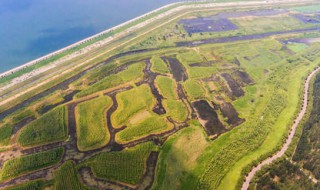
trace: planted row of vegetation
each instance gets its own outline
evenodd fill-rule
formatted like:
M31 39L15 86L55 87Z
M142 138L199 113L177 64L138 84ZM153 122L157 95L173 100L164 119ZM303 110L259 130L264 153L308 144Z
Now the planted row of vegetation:
M33 154L28 155L17 158L4 162L0 175L0 181L3 181L14 178L27 173L48 167L52 166L58 163L62 158L62 157L64 150L63 148L56 148L51 150Z
M107 130L106 112L112 105L112 100L109 96L104 96L88 101L79 104L76 110L77 124L77 144L79 149L83 151L88 150L99 148L106 145L110 139L110 135L108 129Z
M136 80L142 77L143 75L143 71L145 64L142 62L138 63L136 63L132 65L128 66L129 67L125 70L116 74L109 75L93 85L88 87L82 91L77 94L76 97L81 97L85 96L110 88L115 87L124 83Z
M120 93L116 96L118 103L118 109L112 114L111 119L114 127L118 128L123 126L127 124L130 118L139 112L143 110L152 110L152 109L155 104L156 103L150 88L146 85L141 85L141 86L133 88L133 89Z
M96 177L118 182L129 183L127 184L136 185L140 181L146 171L146 163L151 151L155 149L155 145L150 142L146 143L140 144L132 148L126 149L120 152L107 152L101 153L93 157L78 166L81 167L89 167L92 169L93 173Z
M67 138L68 134L68 129L67 124L68 122L67 109L64 105L56 108L45 114L38 119L32 122L26 126L20 131L17 141L21 146L34 146L38 145L47 144L53 142L61 141Z

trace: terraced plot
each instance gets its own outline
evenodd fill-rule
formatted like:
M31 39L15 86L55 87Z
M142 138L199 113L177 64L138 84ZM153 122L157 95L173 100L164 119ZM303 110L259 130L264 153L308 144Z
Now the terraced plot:
M76 117L77 115L77 144L79 149L83 151L95 149L104 146L108 143L110 139L110 135L107 127L106 114L107 110L112 106L112 101L110 97L104 96L106 97L101 97L79 104L77 110Z
M28 125L21 130L17 139L17 142L22 146L34 146L51 143L52 142L61 141L67 138L68 133L67 124L67 114L66 109L63 105L45 114L38 119Z

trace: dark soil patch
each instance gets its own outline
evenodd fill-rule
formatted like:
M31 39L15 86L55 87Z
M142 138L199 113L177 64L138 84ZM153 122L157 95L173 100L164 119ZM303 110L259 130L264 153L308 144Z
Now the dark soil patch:
M235 109L231 103L224 103L220 105L219 106L219 107L221 111L223 116L229 119L227 121L227 123L234 127L239 125L245 121L245 119L239 118L238 113Z
M209 18L196 18L192 19L188 19L182 20L177 23L182 24L187 33L192 34L192 33L211 32L217 32L233 30L237 29L237 26L231 22L231 21L226 18L213 18L215 19Z
M249 85L253 85L255 82L254 81L246 72L237 70L232 73L233 77L236 79L236 83L237 81L239 85L243 87Z
M209 136L217 136L227 131L221 122L218 117L218 115L214 109L214 108L211 107L207 101L203 100L198 100L200 101L193 102L192 104L195 109L196 109L201 120L203 120L207 121L205 124L204 128L208 135Z
M224 73L220 75L225 79L225 80L227 83L229 87L229 93L231 96L229 97L240 97L244 95L244 92L237 82L232 78L230 74L226 73Z
M315 32L320 30L320 27L313 27L315 28L300 29L284 31L271 32L258 34L253 34L241 36L234 36L228 37L216 38L200 40L183 42L176 42L176 46L178 47L182 47L186 46L189 47L198 46L204 44L219 43L223 43L239 41L251 40L256 39L260 39L268 37L275 35L284 34L295 33L308 32L315 31Z
M161 57L163 61L164 61L169 64L171 72L172 72L173 76L177 82L186 81L188 78L186 72L186 70L182 64L177 58L173 57Z
M197 63L189 64L190 67L210 67L216 62L214 61L209 61L207 62Z
M293 17L300 21L304 23L309 23L316 24L320 23L319 19L316 17L308 15L298 14L294 14Z

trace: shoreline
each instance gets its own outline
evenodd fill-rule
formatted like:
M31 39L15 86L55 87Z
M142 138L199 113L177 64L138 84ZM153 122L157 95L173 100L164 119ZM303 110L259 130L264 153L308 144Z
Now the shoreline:
M133 23L145 17L149 16L162 10L168 8L172 6L172 8L166 11L148 19L146 21L153 18L162 14L166 14L166 13L175 9L183 8L193 1L184 0L186 1L181 0L181 1L175 3L171 3L163 6L157 9L151 11L120 24L93 35L62 48L40 57L25 63L17 67L11 69L7 71L0 73L0 79L11 75L21 70L29 67L47 59L60 54L71 49L109 33L120 28ZM302 2L308 1L309 0L302 1L296 0L282 1L284 0L262 1L250 1L228 2L218 2L207 0L200 0L197 6L202 7L212 7L219 4L224 4L225 6L232 5L240 5L244 3L249 4L247 5L254 4L262 4L260 5L277 3L281 4L285 3ZM121 32L110 35L109 37L103 38L94 43L80 49L79 51L108 39L112 40L114 36L120 33ZM131 29L142 23L138 23L128 28L126 28L124 32L133 30ZM56 61L52 61L49 65L64 58L69 55L66 55L60 58L59 57ZM72 55L78 51L71 53ZM177 5L181 6L173 7ZM34 71L29 71L32 72ZM24 73L27 74L29 73Z
M183 4L185 2L175 2L177 3L172 3L151 11L120 24L93 35L62 48L48 54L25 63L19 66L4 72L0 73L0 78L2 78L10 75L23 69L38 63L52 57L71 49L90 41L102 36L122 27L124 27L127 25L132 24L132 23L150 15L157 12L170 7L170 6L174 6L179 4ZM109 37L106 37L96 42L99 42Z

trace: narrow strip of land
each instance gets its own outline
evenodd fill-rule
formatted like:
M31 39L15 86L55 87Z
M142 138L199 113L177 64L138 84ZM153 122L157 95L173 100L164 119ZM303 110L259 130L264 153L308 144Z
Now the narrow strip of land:
M243 184L241 189L243 190L247 190L249 187L250 183L254 176L262 167L271 163L277 159L283 156L284 154L287 150L295 134L296 130L297 127L304 116L306 112L308 104L308 94L310 82L312 78L320 69L320 66L313 71L313 72L309 74L305 82L304 88L303 103L301 110L299 114L295 120L293 125L292 126L288 137L285 144L282 146L281 150L271 157L268 158L260 163L260 164L253 168L247 176L244 183Z

